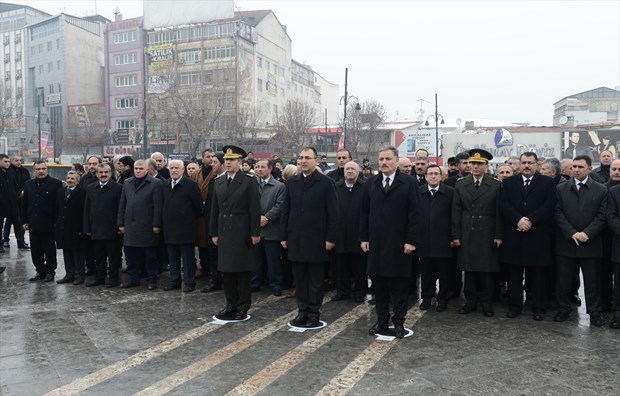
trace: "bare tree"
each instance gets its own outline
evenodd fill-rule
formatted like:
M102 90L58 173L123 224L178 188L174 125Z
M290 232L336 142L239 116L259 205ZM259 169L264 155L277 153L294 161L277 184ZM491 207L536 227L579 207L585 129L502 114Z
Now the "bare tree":
M356 103L349 104L349 108L347 111L347 148L351 153L354 158L370 157L376 155L379 149L389 143L389 133L382 132L379 128L389 117L387 111L381 102L374 100L367 100L361 104L361 110L355 110Z
M22 107L22 102L20 97L14 96L10 88L6 85L4 81L0 79L0 136L4 136L6 131L20 126L20 122L21 116L17 116Z
M307 129L314 125L316 117L316 110L311 105L304 101L299 99L293 99L287 101L282 110L279 114L277 124L277 130L275 134L272 138L274 145L278 148L280 156L294 156L299 151L299 147L302 143Z
M63 147L68 152L75 152L79 153L85 162L91 153L101 154L105 135L105 128L94 126L79 127L72 125L68 127L63 136Z

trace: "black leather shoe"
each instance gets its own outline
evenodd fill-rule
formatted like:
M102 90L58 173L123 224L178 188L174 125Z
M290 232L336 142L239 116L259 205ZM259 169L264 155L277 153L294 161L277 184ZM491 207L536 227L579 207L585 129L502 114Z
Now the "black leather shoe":
M332 299L332 301L339 301L346 300L350 299L350 295L348 294L336 294Z
M261 290L260 286L256 287L251 287L251 292L259 292Z
M181 289L181 285L177 284L169 284L165 286L163 290L165 291L169 291L174 290Z
M308 318L306 315L302 314L298 314L294 319L289 322L290 325L294 327L304 327L306 324L308 320Z
M438 303L437 308L436 306L436 311L439 312L443 312L447 310L447 304L445 303Z
M279 290L274 290L273 293L274 296L278 297L282 296L282 290L281 290L277 289Z
M597 312L590 314L590 324L594 326L603 326L604 321L603 320L602 316Z
M105 283L106 282L102 279L96 279L94 280L86 283L87 288L88 287L92 287L95 286L104 285Z
M610 328L615 329L620 329L620 315L617 311L614 315L610 324Z
M91 276L95 275L95 271L92 269L88 269L85 273L86 276Z
M31 282L34 282L40 280L44 280L46 277L46 275L41 273L36 273L38 274L33 277L29 278L30 283Z
M224 309L214 316L218 319L221 320L226 320L226 321L235 319L237 315L237 311L232 309Z
M517 317L518 315L519 317L519 312L513 311L514 310L509 310L507 314L507 317L512 319Z
M397 324L399 325L395 325L394 332L395 330L395 337L399 339L400 339L404 338L405 334L405 330L403 324Z
M431 300L429 299L423 299L419 307L420 310L428 310L431 306Z
M182 291L185 293L193 292L195 289L195 285L191 284L193 285L186 285L184 286Z
M140 286L140 284L138 283L131 283L127 282L129 283L122 283L120 286L120 288L131 288Z
M157 284L153 283L149 283L147 287L148 290L151 291L157 289Z
M494 315L494 310L491 308L485 308L487 309L483 309L483 315L486 317L493 317Z
M580 298L577 294L575 294L571 296L570 301L575 304L579 306L581 306L582 302Z
M533 314L533 319L536 321L543 321L545 318L545 314L541 312L540 312Z
M370 305L374 305L376 304L376 300L374 296L371 296L371 298L367 300L367 303Z
M75 279L74 277L70 277L66 276L61 279L56 281L57 284L60 284L73 283Z
M117 287L117 283L115 282L110 282L106 283L105 287L108 288L113 288Z
M30 248L28 244L25 243L23 244L18 245L18 249L21 250L30 250Z
M221 285L219 285L212 283L208 283L205 287L201 289L201 292L206 293L221 290Z
M368 333L373 336L382 332L388 329L388 322L378 321L371 327L370 326Z
M554 320L554 321L559 322L563 322L567 320L569 318L570 312L561 310L555 315Z
M78 277L74 279L73 285L80 285L84 283L84 278L82 277Z
M304 327L307 328L316 328L321 326L321 324L319 320L319 318L314 318L314 317L312 318L308 318L308 319Z
M2 246L0 246L0 247L4 246L2 247L10 247L10 242L8 241L4 241Z
M476 311L476 306L466 305L460 308L458 312L460 314L468 314L472 312Z
M242 311L238 311L235 316L234 320L239 320L239 321L247 319L248 316L246 312Z
M44 282L50 282L54 281L55 277L55 274L47 274L44 279Z
M6 269L6 267L4 266L0 266L0 274L2 274Z

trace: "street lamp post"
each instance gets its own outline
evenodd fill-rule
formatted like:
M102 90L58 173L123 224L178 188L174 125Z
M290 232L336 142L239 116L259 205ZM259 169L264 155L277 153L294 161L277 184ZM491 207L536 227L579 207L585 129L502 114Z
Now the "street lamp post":
M442 115L438 113L438 96L439 95L435 94L435 112L434 114L429 116L425 122L425 126L429 126L428 118L434 117L435 123L435 134L436 146L435 150L436 160L437 164L439 164L439 153L440 149L439 144L439 129L438 131L439 118L441 118L441 124L445 124L444 119Z
M42 158L42 140L41 117L41 101L43 98L43 88L41 87L37 87L36 89L37 103L37 120L38 132L38 136L39 144L38 142L39 150L39 160L43 159Z
M346 148L347 119L347 115L348 99L356 99L356 105L355 110L361 110L361 107L359 103L359 99L357 97L348 95L348 68L345 68L345 91L344 95L341 99L340 102L344 101L343 125L343 132L341 141L339 145L338 149Z

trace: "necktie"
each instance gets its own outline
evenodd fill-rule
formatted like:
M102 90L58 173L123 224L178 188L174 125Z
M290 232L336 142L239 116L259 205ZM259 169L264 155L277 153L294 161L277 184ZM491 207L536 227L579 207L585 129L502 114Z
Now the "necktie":
M264 179L260 178L262 179L258 179L260 180L260 191L262 192L266 183Z
M528 193L529 187L530 179L528 178L529 179L525 179L524 189L526 193L527 191Z
M67 188L65 192L65 197L67 201L69 197L71 194L72 189L71 191L71 189Z
M577 188L579 192L582 188L584 184L585 183L580 182L577 184Z
M173 179L171 183L171 188L174 189L176 185L177 181Z
M480 185L480 181L478 180L476 180L474 184L475 184L475 188L478 189Z
M430 189L431 196L434 197L435 194L437 190L435 189Z
M387 193L389 191L390 185L390 178L388 178L390 177L386 178L385 185L385 192Z
M227 179L227 186L229 186L232 181L232 179L233 178L229 177Z

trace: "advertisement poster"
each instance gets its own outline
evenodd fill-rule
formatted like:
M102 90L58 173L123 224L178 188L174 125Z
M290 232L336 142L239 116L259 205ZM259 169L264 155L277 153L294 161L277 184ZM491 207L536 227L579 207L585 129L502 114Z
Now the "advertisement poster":
M610 129L595 131L567 131L563 132L562 141L562 158L567 158L572 159L579 155L587 155L591 157L594 163L598 163L600 153L605 150L610 151L614 159L619 159L620 143L620 130L611 130Z

